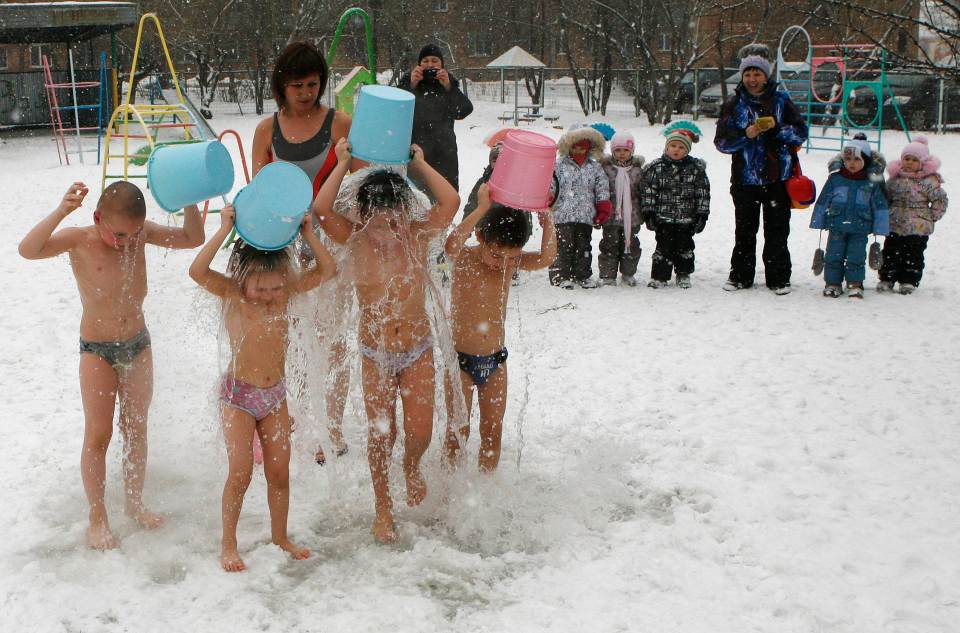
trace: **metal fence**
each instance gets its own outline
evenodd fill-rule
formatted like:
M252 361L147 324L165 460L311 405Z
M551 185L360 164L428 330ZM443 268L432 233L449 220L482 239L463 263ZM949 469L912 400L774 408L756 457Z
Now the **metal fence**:
M50 126L50 110L44 86L44 76L42 70L21 72L0 72L0 126ZM96 88L77 89L77 100L80 105L96 104L98 97ZM77 81L99 81L99 70L92 69L75 71ZM96 125L97 115L96 110L81 110L80 121L82 126ZM57 90L58 105L65 106L73 105L72 90ZM53 71L52 76L56 83L69 83L69 73L65 71ZM62 111L63 125L68 128L74 124L72 111ZM106 117L112 110L112 104L108 102L105 106ZM108 100L112 97L108 89Z

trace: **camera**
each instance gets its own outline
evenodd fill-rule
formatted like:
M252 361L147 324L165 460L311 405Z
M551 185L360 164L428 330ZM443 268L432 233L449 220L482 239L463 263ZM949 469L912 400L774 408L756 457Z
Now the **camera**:
M423 78L426 79L432 79L430 80L436 79L438 70L434 68L428 68L423 70Z

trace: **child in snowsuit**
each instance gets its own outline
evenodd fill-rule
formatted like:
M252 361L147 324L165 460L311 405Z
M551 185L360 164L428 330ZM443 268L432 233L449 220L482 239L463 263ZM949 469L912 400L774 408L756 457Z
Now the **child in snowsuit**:
M637 235L643 222L640 200L640 187L644 157L634 155L634 139L629 133L617 132L611 140L611 153L600 161L608 179L613 213L602 228L603 234L599 247L598 263L600 271L600 282L604 285L615 285L618 270L622 276L623 283L629 286L636 286L635 274L641 254L640 244Z
M650 288L666 286L675 270L677 286L685 289L690 287L690 275L694 270L694 235L704 229L709 214L710 188L704 161L688 155L693 143L699 141L699 129L687 122L670 126L665 130L666 144L663 155L648 165L643 174L641 205L647 228L656 232L656 248L652 259Z
M598 161L602 157L605 141L600 132L584 124L573 124L558 142L558 154L551 193L555 194L554 211L558 255L549 270L550 284L570 289L578 285L584 288L596 288L599 284L592 276L592 228L607 221L612 211L608 179Z
M889 217L887 203L880 184L870 178L867 166L871 159L871 148L865 140L853 140L843 150L843 169L830 175L817 200L810 224L811 228L829 230L825 259L824 276L825 282L824 297L838 297L843 293L842 282L846 277L848 297L862 299L868 234L886 235L889 227Z
M887 163L883 154L877 151L871 150L870 158L864 168L868 178L872 181L878 183L889 203L889 197L886 192L886 183L884 173L887 167ZM844 167L843 155L842 151L834 155L828 163L828 172L832 173L840 171ZM854 135L852 139L867 142L866 134L859 132Z
M890 234L884 242L883 261L879 274L880 280L876 289L881 292L892 291L895 283L899 283L900 294L910 294L918 287L924 268L924 253L935 223L941 219L945 213L948 201L946 192L940 187L944 179L937 173L941 161L929 153L926 137L918 136L902 150L900 161L892 161L888 168L889 178L887 190L890 201Z

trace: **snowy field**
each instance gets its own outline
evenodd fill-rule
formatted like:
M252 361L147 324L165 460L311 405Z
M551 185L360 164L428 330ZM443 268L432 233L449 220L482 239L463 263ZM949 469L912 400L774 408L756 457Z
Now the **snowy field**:
M877 296L871 271L865 301L825 300L809 267L818 240L807 211L795 211L790 245L794 260L793 293L779 298L762 287L736 293L722 292L735 226L728 190L730 160L712 148L713 122L702 121L706 138L693 152L708 161L714 197L710 221L698 240L692 290L612 287L568 292L548 286L545 271L525 276L510 301L508 334L512 391L505 421L504 457L495 476L481 476L470 467L451 479L440 470L440 428L424 461L431 497L416 511L398 505L399 543L381 547L368 534L374 507L364 448L366 423L352 400L344 426L351 453L322 469L313 464L305 441L294 447L290 535L316 553L308 562L294 562L270 544L263 476L256 473L241 517L239 539L249 572L230 576L219 568L220 497L226 465L211 396L218 366L213 314L185 273L194 253L149 251L150 292L146 304L156 369L146 501L168 519L156 532L140 532L121 513L119 433L108 462L108 508L122 548L103 554L83 547L87 508L78 472L83 423L77 378L78 297L66 257L33 263L17 257L16 244L32 224L55 207L69 182L85 180L94 198L67 222L88 224L101 173L95 165L60 167L48 137L0 137L0 179L7 193L0 208L5 225L0 279L11 302L0 313L5 344L0 383L5 439L0 444L0 632L368 632L909 633L948 633L960 630L960 394L960 238L959 137L932 137L931 150L942 157L953 206L931 240L923 284L915 296ZM487 161L481 138L496 127L500 104L483 104L458 127L463 198ZM660 131L634 119L609 120L635 134L640 152L650 161L662 151ZM237 115L235 105L212 120L215 129L236 128L249 148L257 118ZM823 183L828 153L802 155L806 173ZM640 277L647 279L654 236L644 230ZM883 145L888 158L897 157L905 137L887 132ZM402 498L402 479L396 470L394 496ZM151 199L149 217L166 221Z

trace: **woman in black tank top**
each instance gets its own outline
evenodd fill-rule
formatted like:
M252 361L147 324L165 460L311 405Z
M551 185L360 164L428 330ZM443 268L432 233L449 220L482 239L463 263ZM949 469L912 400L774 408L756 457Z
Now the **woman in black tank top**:
M342 112L335 112L321 103L328 80L329 72L324 58L312 44L305 42L294 42L287 46L277 59L271 78L271 88L279 112L263 119L257 126L254 137L252 155L254 176L268 163L279 160L295 164L305 171L314 185L315 194L336 162L332 149L338 139L348 137L351 122L350 117ZM346 344L342 338L332 343L329 361L331 372L327 379L328 389L326 395L330 437L338 456L348 451L341 432L343 412L349 386L349 364L345 362ZM322 465L326 459L322 448L318 447L315 460ZM325 170L328 158L333 161Z

